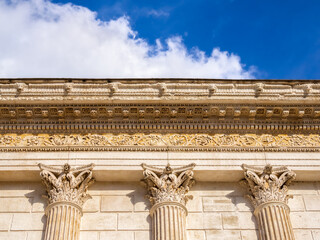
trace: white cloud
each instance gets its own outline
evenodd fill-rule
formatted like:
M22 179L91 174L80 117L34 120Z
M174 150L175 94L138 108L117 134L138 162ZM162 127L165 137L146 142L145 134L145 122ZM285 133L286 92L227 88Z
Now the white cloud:
M125 77L179 77L202 78L253 78L253 70L245 70L238 56L221 51L217 48L213 49L211 56L206 56L203 52L196 48L188 50L180 37L168 38L164 44L159 41L153 45L148 44L144 39L137 37L137 33L132 29L127 18L123 17L108 22L99 20L95 13L84 7L69 4L61 5L42 0L14 0L8 1L0 0L0 77Z

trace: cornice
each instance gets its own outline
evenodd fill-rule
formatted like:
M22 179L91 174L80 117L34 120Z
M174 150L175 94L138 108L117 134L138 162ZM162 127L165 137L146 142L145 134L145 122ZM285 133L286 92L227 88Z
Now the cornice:
M221 101L248 100L255 100L256 102L275 101L295 101L312 102L320 99L320 81L254 81L190 80L150 80L146 79L141 81L128 80L96 81L84 82L72 81L68 82L42 81L37 83L37 81L25 80L14 81L3 83L5 80L0 81L0 102L4 103L9 101L24 102L35 101L39 102L52 101L76 102L81 101L91 102L100 101L146 101L195 101L201 102L205 100L213 102L217 100Z
M116 133L126 132L131 133L141 132L146 133L158 132L165 133L201 133L207 131L211 134L221 131L228 133L251 133L256 131L286 133L311 133L319 130L320 116L320 81L314 81L235 80L186 79L0 79L0 133L46 133L57 132L80 133L87 131L94 133L101 133L105 132Z
M74 120L78 122L83 121L119 120L124 121L129 119L134 120L153 121L161 119L174 121L189 120L199 120L204 121L212 119L221 120L231 119L236 121L241 120L268 120L284 120L286 121L291 120L298 121L302 119L317 120L320 118L320 104L316 102L312 104L300 103L300 104L287 101L286 104L278 104L274 102L267 104L239 103L195 103L173 103L169 104L164 101L160 101L157 103L134 103L127 99L127 103L118 104L106 103L95 104L91 103L57 104L54 100L50 103L45 103L13 104L11 100L4 104L0 104L0 121L29 121L46 120L67 121Z

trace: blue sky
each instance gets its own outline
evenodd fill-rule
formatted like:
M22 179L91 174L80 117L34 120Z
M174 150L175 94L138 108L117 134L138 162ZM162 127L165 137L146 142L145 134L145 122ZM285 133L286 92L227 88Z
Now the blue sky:
M122 0L118 1L110 0L80 0L71 2L74 5L83 6L96 13L96 20L104 22L116 21L125 16L130 31L134 31L134 38L140 39L151 48L155 46L157 41L162 44L162 52L171 47L166 44L167 39L178 38L180 42L178 48L182 46L185 50L187 55L191 55L196 59L199 54L195 49L205 55L202 66L210 59L213 49L218 48L222 53L227 52L228 56L224 66L230 62L234 63L230 56L235 55L239 64L233 69L228 69L223 74L217 75L206 72L207 76L199 73L199 77L208 76L230 78L249 78L286 79L320 79L320 0L309 0L305 1L299 0L270 0L266 1L258 0L180 0L174 1L164 0L160 1L142 0ZM51 2L62 6L70 1L55 0ZM205 71L209 68L216 68L212 65L203 70L198 65L194 71ZM114 73L102 73L102 76L113 77ZM173 74L169 71L166 76L176 77L180 74ZM182 63L181 68L190 66ZM184 73L182 77L188 77L188 73ZM153 75L157 77L157 70ZM195 77L191 73L190 77Z

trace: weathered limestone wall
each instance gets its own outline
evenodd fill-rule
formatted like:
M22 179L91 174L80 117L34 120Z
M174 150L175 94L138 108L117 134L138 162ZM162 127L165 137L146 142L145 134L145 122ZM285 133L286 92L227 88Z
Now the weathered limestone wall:
M97 182L88 189L93 198L84 204L84 214L82 218L80 239L87 240L146 240L150 239L151 219L149 215L150 202L143 197L147 190L138 183L102 182ZM214 240L218 239L243 240L258 240L256 229L255 219L251 203L243 197L246 192L238 183L197 182L189 193L195 197L186 204L189 212L187 219L187 229L188 240ZM14 183L0 182L0 240L39 240L43 238L46 219L43 212L47 201L40 196L45 194L45 187L39 182ZM289 194L293 194L293 199L288 200L291 211L290 215L296 240L320 240L320 182L295 182L290 186Z

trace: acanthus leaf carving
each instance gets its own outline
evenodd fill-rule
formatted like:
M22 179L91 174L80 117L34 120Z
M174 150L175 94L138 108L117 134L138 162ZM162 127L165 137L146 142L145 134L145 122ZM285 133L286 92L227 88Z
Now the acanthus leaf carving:
M92 175L92 171L94 164L87 165L72 169L70 165L67 163L61 168L54 167L45 165L40 163L39 167L41 170L40 175L45 186L46 186L48 202L50 204L64 201L71 202L78 205L82 207L85 202L92 197L86 192L88 188L94 181Z
M279 167L273 167L268 163L264 168L249 166L243 163L242 167L244 171L245 180L241 182L248 186L250 194L246 196L248 196L254 206L257 207L263 203L272 202L282 202L287 204L288 200L291 196L288 193L288 186L295 178L296 174L285 166Z
M193 168L195 167L195 163L179 168L172 168L169 164L163 169L147 165L142 163L144 178L142 181L146 186L148 192L146 196L150 201L152 205L163 202L177 202L185 205L189 199L192 199L192 196L186 194L193 185L195 181L193 177Z

